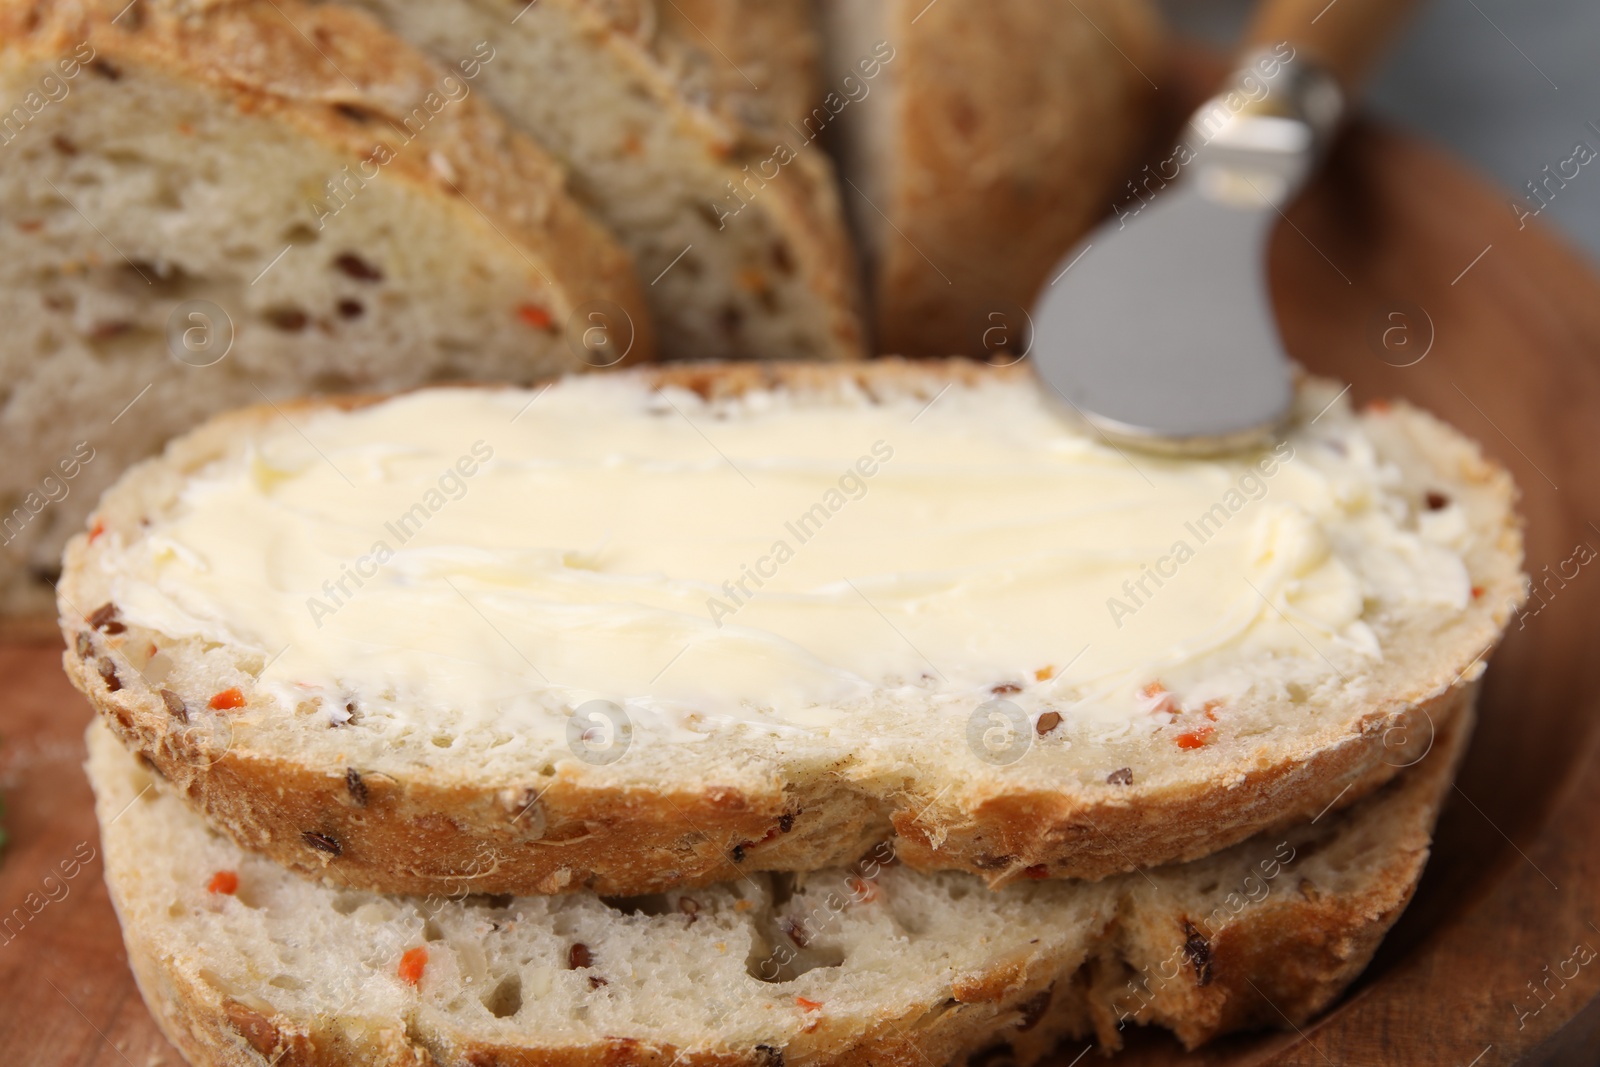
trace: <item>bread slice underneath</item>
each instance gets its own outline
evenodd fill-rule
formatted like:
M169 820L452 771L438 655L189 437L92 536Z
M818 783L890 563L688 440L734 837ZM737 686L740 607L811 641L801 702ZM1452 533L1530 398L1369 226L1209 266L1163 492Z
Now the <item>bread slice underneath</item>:
M1187 712L1141 710L1127 681L1128 708L1108 731L1072 695L1035 680L1033 651L1002 678L987 661L959 679L878 680L836 720L768 731L760 721L722 719L685 742L638 719L634 744L614 763L587 762L560 731L580 699L558 690L535 716L499 700L460 726L443 698L388 697L375 681L326 674L359 669L358 654L325 668L296 658L326 648L361 647L367 599L333 622L345 633L234 638L276 618L305 619L304 590L260 591L260 566L245 559L206 618L239 618L220 629L165 608L161 583L185 578L146 567L185 508L182 492L258 447L294 450L342 524L352 515L348 486L264 409L233 413L174 443L162 458L134 469L97 512L100 534L72 542L60 595L67 673L127 745L152 760L217 827L297 871L388 892L445 892L469 871L484 892L650 892L763 870L813 870L848 862L885 837L911 867L976 871L997 885L1036 877L1085 878L1199 857L1273 827L1290 825L1371 791L1416 754L1430 722L1443 728L1457 713L1523 587L1509 478L1442 423L1403 405L1361 415L1335 402L1338 387L1309 385L1292 438L1317 494L1327 469L1367 521L1448 522L1461 551L1459 603L1390 597L1418 579L1402 563L1364 578L1357 604L1378 640L1378 657L1283 627L1272 653L1247 660L1248 684L1214 714L1180 691ZM901 451L823 535L847 546L845 575L869 583L904 566L882 546L892 516L920 514L896 486L922 486L917 449L993 439L1001 420L1071 450L1026 368L994 370L966 361L847 365L724 365L573 378L542 393L449 395L482 408L483 433L512 461L515 435L555 426L527 449L570 448L563 426L615 426L631 463L682 463L737 507L752 490L700 435L729 442L742 419L854 419L813 468L825 486L881 431ZM507 629L539 658L564 639L602 651L600 689L631 701L678 644L622 660L587 630L520 637L518 612L545 610L538 596L506 608L478 607L471 586L432 591L421 614L410 602L387 602L421 635L443 618L464 643L429 671L466 663L509 691L538 693L542 684ZM779 578L815 601L877 656L906 656L900 632L919 621L903 600L858 602L836 573L803 569L830 551L818 540ZM345 414L312 405L292 413L323 446L340 433L340 466L376 447L402 448L425 396ZM997 766L971 747L970 716L997 687L1037 724L1022 758ZM1139 459L1166 494L1198 500L1235 477L1208 464ZM696 534L691 488L682 524L650 511L626 536L657 554ZM801 476L761 438L730 456L760 484ZM1231 570L1204 596L1270 626L1277 617ZM589 540L541 529L538 513L503 536L571 552ZM491 523L516 485L483 483L459 504ZM568 511L598 506L596 529L616 529L610 497L550 489ZM1102 447L1094 466L1127 492L1149 491L1120 455ZM787 506L751 510L758 531L780 533ZM1162 548L1182 524L1161 510L1147 525ZM429 548L454 553L480 529L472 525ZM1094 603L1090 640L1117 633ZM692 635L715 646L727 634L696 619ZM953 510L962 529L990 493ZM907 547L925 531L896 529L889 541ZM611 684L617 674L648 658L644 674ZM589 580L563 562L559 581ZM605 580L634 581L625 564Z
M497 117L479 96L481 58L470 51L437 66L357 12L286 2L227 2L194 11L169 4L97 2L45 5L0 3L0 99L23 102L6 120L0 156L0 313L8 325L0 373L0 613L48 612L62 543L121 469L220 409L309 393L391 389L460 378L522 382L612 358L574 344L567 326L584 306L632 318L632 359L651 353L650 325L629 256L568 194L555 161Z
M1070 1037L1118 1048L1127 1023L1164 1025L1191 1048L1222 1033L1257 1026L1298 1025L1326 1007L1361 970L1409 900L1426 861L1432 825L1469 730L1469 714L1435 737L1430 752L1399 779L1354 807L1191 863L1091 883L1029 882L993 891L965 873L920 874L895 863L886 843L847 868L790 876L759 875L703 888L638 898L472 896L468 883L446 898L391 897L307 883L211 830L97 724L90 728L88 770L96 792L108 882L141 993L165 1032L196 1067L542 1064L710 1065L979 1063L1005 1049L1026 1067Z
M791 116L814 91L816 32L806 0L764 0L760 3L649 0L613 7L584 0L541 0L512 11L494 0L351 0L441 60L470 54L477 41L492 41L496 54L480 75L483 92L516 124L558 155L570 170L575 190L615 232L635 257L668 358L843 358L865 355L853 258L831 165L820 146L801 141Z
M1072 246L1118 200L1120 183L1142 147L1161 66L1160 18L1145 0L1001 0L981 5L904 0L822 0L827 70L833 85L848 77L855 97L831 130L845 180L844 197L862 254L880 351L912 356L966 355L1002 358L1027 346L1026 312ZM871 59L885 44L892 54L879 73Z

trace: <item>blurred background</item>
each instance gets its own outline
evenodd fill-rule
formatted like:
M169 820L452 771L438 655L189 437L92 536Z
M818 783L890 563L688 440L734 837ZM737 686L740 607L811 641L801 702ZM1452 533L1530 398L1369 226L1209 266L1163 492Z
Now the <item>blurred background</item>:
M1572 157L1579 141L1600 153L1600 6L1595 0L1430 0L1388 58L1368 94L1367 109L1445 147L1495 179L1511 193L1528 197L1527 184ZM1538 219L1558 230L1596 262L1600 262L1600 158L1560 189ZM1236 39L1253 4L1245 0L1161 0L1176 30L1224 45Z

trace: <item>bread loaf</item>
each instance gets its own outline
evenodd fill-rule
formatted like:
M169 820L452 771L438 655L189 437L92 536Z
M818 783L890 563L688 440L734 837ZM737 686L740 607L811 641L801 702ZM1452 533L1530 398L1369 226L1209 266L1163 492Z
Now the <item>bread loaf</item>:
M69 547L60 600L68 673L114 730L235 839L301 871L387 892L436 892L469 872L484 892L652 892L763 870L812 870L848 862L885 837L912 868L976 871L996 885L1039 878L1087 878L1200 856L1371 792L1456 717L1524 586L1510 478L1443 423L1401 404L1355 413L1336 386L1308 381L1285 440L1262 453L1204 461L1129 456L1084 436L1023 370L956 361L720 366L568 377L544 391L434 389L354 408L314 403L287 410L305 439L270 408L222 416L131 471Z
M1158 16L1144 0L941 0L822 0L828 70L835 82L850 78L852 101L833 126L849 212L863 255L879 350L911 356L970 355L999 360L1021 354L1030 332L1027 313L1064 255L1117 201L1126 172L1145 145L1162 48ZM892 58L877 69L884 41Z
M486 42L436 65L351 10L265 0L199 4L7 1L0 6L0 310L10 333L0 363L0 613L48 612L62 544L122 468L221 409L318 392L390 390L452 379L526 381L652 351L650 323L627 253L570 197L556 163L484 107L478 88L500 58ZM595 311L613 324L617 344L589 348Z

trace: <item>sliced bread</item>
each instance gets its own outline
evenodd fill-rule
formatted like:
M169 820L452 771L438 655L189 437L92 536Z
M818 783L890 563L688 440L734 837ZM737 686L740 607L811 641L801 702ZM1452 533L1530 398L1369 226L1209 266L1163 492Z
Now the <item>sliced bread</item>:
M820 147L806 145L790 125L815 93L817 36L807 0L706 0L685 4L662 0L598 3L593 0L545 0L520 6L484 0L352 0L439 58L464 54L479 40L493 41L498 58L482 72L482 90L517 124L558 155L570 169L575 189L634 254L661 337L663 354L670 357L840 358L864 354L855 268L831 165Z
M309 392L394 389L459 378L522 382L612 359L620 344L591 351L588 312L607 313L638 359L653 349L648 316L627 253L568 194L556 163L486 108L476 91L494 64L488 44L436 65L355 11L270 0L188 5L117 0L49 4L0 2L0 173L0 312L10 331L0 361L0 613L48 612L62 544L122 468L221 409Z
M827 69L834 80L850 78L860 94L833 126L848 210L860 246L874 315L878 350L910 356L970 355L996 358L1027 346L1027 311L1063 255L1117 201L1119 188L1148 134L1151 99L1162 68L1159 18L1146 0L942 0L822 0ZM879 76L866 79L879 41L894 50Z
M913 868L978 871L992 882L1103 875L1199 856L1358 798L1387 779L1457 715L1524 586L1510 478L1443 423L1403 404L1353 412L1336 386L1308 381L1287 438L1263 453L1204 461L1130 456L1084 436L1025 370L958 361L857 364L722 365L569 377L541 391L433 389L360 406L323 404L249 410L220 417L127 474L68 549L60 602L67 670L108 724L237 841L301 871L389 892L437 892L468 874L484 892L650 892L756 870L811 870L847 862L886 837Z
M1427 858L1431 829L1469 727L1463 715L1414 769L1353 808L1192 863L1093 883L1030 882L991 892L970 874L920 874L895 863L886 843L848 867L795 876L759 874L719 885L640 898L481 896L464 883L445 898L391 897L302 881L210 829L97 724L90 729L88 769L97 795L107 879L140 990L162 1028L195 1067L581 1065L988 1064L1004 1052L1026 1067L1067 1038L1094 1035L1105 1049L1119 1046L1122 1027L1135 1023L1170 1027L1188 1047L1247 1026L1299 1025L1327 1006L1364 966L1409 899Z

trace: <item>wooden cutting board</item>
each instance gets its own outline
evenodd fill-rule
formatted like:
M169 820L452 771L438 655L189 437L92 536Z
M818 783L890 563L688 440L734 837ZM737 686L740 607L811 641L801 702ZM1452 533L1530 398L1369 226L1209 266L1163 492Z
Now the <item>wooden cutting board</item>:
M1346 137L1326 174L1274 239L1272 283L1291 351L1315 371L1352 381L1356 400L1403 395L1477 437L1522 486L1531 574L1544 583L1544 607L1514 625L1488 676L1477 737L1440 831L1427 878L1372 968L1337 1008L1305 1031L1232 1038L1190 1057L1158 1034L1133 1034L1118 1064L1295 1065L1437 1064L1464 1067L1600 1062L1600 958L1565 982L1547 978L1583 944L1600 949L1600 561L1578 566L1600 543L1600 286L1585 262L1536 224L1520 230L1505 193L1489 188L1436 151L1391 131L1363 124ZM79 767L88 706L61 676L57 646L14 643L0 647L0 783L11 841L0 864L0 917L26 915L0 931L0 1062L51 1067L177 1067L182 1061L159 1034L133 986L104 886L88 789ZM1059 1058L1064 1067L1082 1051L1074 1045Z

